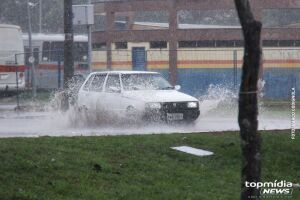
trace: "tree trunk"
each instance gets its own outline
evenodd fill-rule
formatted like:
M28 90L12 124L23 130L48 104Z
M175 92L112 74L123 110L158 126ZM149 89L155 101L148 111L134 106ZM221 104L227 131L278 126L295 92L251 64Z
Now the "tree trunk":
M250 199L259 199L259 189L250 187L246 187L246 182L259 182L261 174L261 156L260 152L261 146L261 138L257 130L258 126L258 122L257 117L258 113L257 100L257 85L261 60L261 42L260 38L261 34L261 22L255 20L251 10L250 5L248 0L235 0L235 4L242 27L245 42L244 53L244 58L242 70L242 78L239 97L239 111L238 120L240 128L241 146L243 159L242 157L241 198L243 200Z
M73 77L74 73L74 68L73 49L73 37L74 39L73 32L73 24L72 20L73 20L72 14L73 16L72 9L72 0L64 0L64 31L65 35L64 50L64 86L67 87L68 87L67 82Z
M74 38L73 31L73 21L72 4L72 0L64 0L64 31L65 35L64 48L64 90L62 93L61 106L62 104L61 110L66 111L69 107L69 98L68 94L69 82L73 76L74 74L74 68L73 47L73 42Z

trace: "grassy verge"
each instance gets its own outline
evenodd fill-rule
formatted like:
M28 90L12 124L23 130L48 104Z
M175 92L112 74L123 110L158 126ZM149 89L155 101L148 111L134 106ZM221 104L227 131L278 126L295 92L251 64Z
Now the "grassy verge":
M229 133L217 133L154 135L130 136L98 137L78 137L66 138L62 137L54 138L49 137L35 138L22 138L0 139L0 200L41 200L46 199L57 200L64 199L81 200L122 199L126 200L157 199L165 200L184 199L200 199L204 200L221 199L238 199L240 188L240 165L241 161L240 154L239 135L235 132ZM262 132L263 142L263 181L285 180L295 182L300 182L300 140L291 141L288 131L273 132ZM186 145L198 148L207 149L215 152L215 156L205 157L198 157L173 150L168 147ZM292 199L300 199L300 191L296 190Z
M37 90L36 96L36 100L39 101L44 102L48 102L52 96L54 92L55 91L47 90L39 90L38 92ZM20 93L20 99L23 101L32 101L33 99L33 95L31 90L27 90L29 91L24 91Z
M0 93L0 104L16 104L17 100L17 93L15 92L3 92L5 93ZM36 97L35 102L42 103L46 103L50 101L50 100L53 96L54 91L40 90L39 90ZM19 96L20 105L26 105L32 103L34 99L33 98L32 92L31 90L28 90L24 91L20 91Z

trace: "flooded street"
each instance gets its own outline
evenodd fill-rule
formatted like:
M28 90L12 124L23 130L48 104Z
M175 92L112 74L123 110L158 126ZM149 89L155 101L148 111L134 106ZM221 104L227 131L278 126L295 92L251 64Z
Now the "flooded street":
M194 124L184 125L186 124L147 124L123 125L118 124L110 125L82 125L75 127L70 123L70 116L74 115L74 113L64 113L56 111L34 112L15 112L12 105L1 105L0 120L0 137L28 137L51 136L90 136L113 135L149 134L172 133L206 132L229 131L240 130L237 121L237 112L236 105L225 103L218 100L204 100L200 106L201 114ZM279 108L266 108L262 106L260 108L259 121L259 130L270 130L291 129L291 123L290 114L287 108L283 109ZM300 117L296 111L296 128L299 129L300 125L299 121L297 121Z

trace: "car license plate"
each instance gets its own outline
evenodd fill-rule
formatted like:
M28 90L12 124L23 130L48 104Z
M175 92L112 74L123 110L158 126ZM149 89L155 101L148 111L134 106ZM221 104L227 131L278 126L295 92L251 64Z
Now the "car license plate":
M171 121L178 120L182 120L183 118L183 113L167 113L167 120Z

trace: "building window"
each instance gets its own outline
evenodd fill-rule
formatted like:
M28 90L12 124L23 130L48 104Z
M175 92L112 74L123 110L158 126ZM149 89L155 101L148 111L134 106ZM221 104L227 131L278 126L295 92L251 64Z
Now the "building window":
M235 45L234 46L234 41L230 40L220 40L216 41L216 47L234 47Z
M50 42L46 41L44 43L43 41L42 56L42 60L45 61L49 61L50 57Z
M167 42L165 41L151 41L150 44L150 48L153 49L158 49L167 48Z
M300 45L300 41L298 40L264 40L263 42L263 46L266 47L292 47L296 46L299 47Z
M243 41L239 40L204 40L201 40L197 41L181 41L177 44L179 44L179 48L194 48L198 47L199 48L216 47L242 47L243 45Z
M295 40L294 43L295 46L298 47L300 46L300 40Z
M291 47L295 46L295 41L293 40L280 40L279 42L279 46L282 47Z
M234 42L234 46L237 47L243 47L244 45L244 41L242 40L237 40Z
M274 9L270 8L272 9L263 9L262 12L262 21L263 27L272 28L299 28L300 26L300 9L298 8L279 8Z
M106 48L106 43L104 42L102 43L93 43L93 44L92 47L93 45L93 50L105 50Z
M277 40L264 40L263 42L263 46L268 47L278 47L279 45L279 41Z
M128 46L127 42L116 42L115 44L115 48L118 49L127 49L128 47Z
M63 61L61 60L63 60L63 56L61 56L62 51L63 53L64 47L64 42L51 42L51 52L50 59L51 61L55 61L55 62L59 60Z
M94 16L94 25L91 27L93 27L93 31L106 31L107 27L107 20L106 13L96 13Z
M178 10L177 15L178 28L181 29L196 29L217 28L225 28L236 27L240 26L240 25L237 13L235 9L227 9L205 10L200 10L194 9L196 10Z
M204 40L200 41L197 41L197 47L215 47L215 41L213 40Z
M74 42L73 44L73 48L74 50L73 51L74 61L82 62L86 62L88 57L88 43L86 42Z
M178 44L179 48L193 48L197 47L197 41L179 41Z

